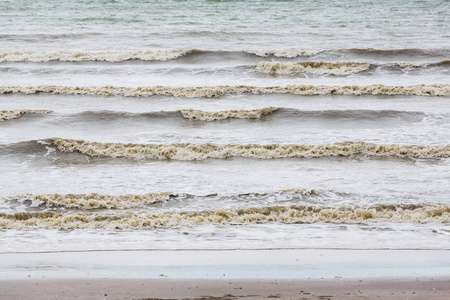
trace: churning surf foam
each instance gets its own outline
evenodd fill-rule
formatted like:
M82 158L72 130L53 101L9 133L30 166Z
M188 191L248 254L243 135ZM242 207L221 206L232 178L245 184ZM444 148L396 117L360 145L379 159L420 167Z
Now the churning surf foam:
M230 118L249 119L256 119L260 118L265 115L272 113L279 109L275 107L269 107L267 108L251 110L229 110L225 111L209 112L198 110L188 109L180 110L183 117L190 120L209 121L213 121L226 119Z
M210 196L216 196L219 194L196 196L198 195L183 194L167 192L161 193L152 193L137 195L127 194L129 195L107 195L95 193L87 194L31 194L12 196L6 196L0 197L0 200L8 202L12 201L23 202L29 201L37 206L44 204L47 208L62 207L69 209L82 209L86 210L93 209L118 209L137 208L152 204L169 200L171 198L205 198L205 202ZM288 190L283 190L273 193L250 193L242 194L222 195L222 197L242 198L267 196L286 195L300 195L305 196L318 194L317 190L297 189L290 189Z
M52 142L60 151L67 152L79 152L90 156L109 157L116 158L120 157L144 159L167 159L188 161L215 158L239 157L264 159L293 157L304 158L335 156L349 156L360 154L369 156L388 157L446 158L450 156L450 145L444 146L423 146L409 145L405 146L397 145L380 145L369 143L340 143L320 145L259 145L255 144L241 145L232 144L226 145L220 145L211 143L199 144L145 144L103 143L89 142L81 140L72 140L56 138Z
M0 121L4 121L18 118L23 115L26 114L46 114L51 112L53 111L47 110L15 110L13 111L0 111Z
M156 213L140 212L91 213L75 212L61 213L50 212L32 213L27 212L12 214L0 213L0 228L5 229L38 228L73 229L86 228L99 228L112 230L116 229L172 227L205 225L212 224L231 225L271 223L276 222L289 224L304 223L347 223L372 222L423 223L450 223L450 207L446 205L432 206L423 206L411 205L402 207L403 206L385 206L362 208L333 208L309 206L278 206L258 207L230 210L220 209L209 211L164 212Z
M389 86L381 85L357 86L324 86L302 85L293 85L269 87L241 86L223 86L201 87L166 87L162 86L150 87L139 87L135 88L127 87L115 87L111 86L97 87L59 86L0 86L0 94L20 93L29 94L45 93L73 95L96 95L111 96L118 95L130 97L151 96L157 95L183 97L189 98L204 97L218 97L227 94L281 94L310 95L325 95L329 94L336 95L407 95L430 96L450 96L450 84L423 85L407 86Z
M293 63L271 62L264 61L255 65L256 70L262 72L268 73L287 74L297 73L301 72L305 72L318 75L323 75L327 74L334 75L347 75L361 72L370 69L370 63L340 62L336 62L332 63L328 62L303 62Z
M94 61L117 62L131 60L154 61L162 61L175 59L188 54L193 50L171 50L167 51L139 51L117 52L112 52L108 51L104 52L67 52L63 51L47 52L0 52L0 62L37 62L60 61L69 62Z
M320 50L294 50L290 51L274 50L247 50L244 52L251 54L262 57L273 56L278 57L289 58L293 58L301 56L312 56L320 53L324 51Z
M154 193L139 195L120 195L116 196L112 195L104 195L96 193L89 194L68 194L64 195L60 194L50 194L36 195L32 194L6 197L0 197L0 199L8 201L14 200L21 201L31 201L38 204L43 203L48 207L63 207L71 209L74 208L84 209L113 208L124 208L141 207L145 205L168 200L174 193Z

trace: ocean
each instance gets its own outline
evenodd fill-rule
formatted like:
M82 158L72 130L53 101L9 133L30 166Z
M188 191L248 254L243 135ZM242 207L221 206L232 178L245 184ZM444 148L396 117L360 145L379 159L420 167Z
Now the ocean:
M382 1L330 0L312 1L104 0L14 1L0 0L0 253L66 251L158 249L162 250L201 249L450 249L450 1L440 0Z

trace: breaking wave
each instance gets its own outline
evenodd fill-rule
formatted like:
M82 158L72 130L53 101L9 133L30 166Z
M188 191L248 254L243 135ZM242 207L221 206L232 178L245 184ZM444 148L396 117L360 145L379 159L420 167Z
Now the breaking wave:
M245 53L253 54L257 56L264 57L271 56L289 58L293 58L301 56L312 56L320 53L324 51L322 50L294 50L290 51L276 50L246 50Z
M400 49L385 49L363 48L349 48L351 49L331 50L327 51L332 52L338 53L339 52L356 54L363 55L372 56L370 57L376 56L380 56L384 57L389 56L400 56L400 55L413 57L422 56L428 56L432 57L437 56L448 56L450 53L449 49L432 49L428 50L426 49L408 48Z
M433 206L420 206L416 205L398 206L382 206L359 208L333 208L309 206L277 206L259 207L231 210L218 209L213 211L196 211L151 213L145 212L140 213L126 212L104 213L84 213L80 212L58 213L51 212L31 213L20 213L12 214L0 213L0 228L5 229L38 228L73 229L90 228L99 228L112 230L116 229L173 227L206 225L210 224L225 225L258 224L278 222L287 224L308 223L348 223L373 222L424 223L450 223L450 206L445 205Z
M79 123L129 121L132 122L153 122L163 119L168 119L174 122L181 121L186 119L193 122L198 121L213 122L228 119L259 119L269 115L277 116L270 121L281 121L287 119L300 119L303 121L324 120L328 121L345 119L346 120L363 120L377 122L388 121L397 122L417 122L422 120L427 117L437 120L446 120L450 115L448 114L427 114L422 112L414 111L374 110L329 110L307 111L291 108L266 107L261 109L245 110L202 111L204 110L185 109L177 111L157 111L136 113L119 111L88 111L75 114L63 115L58 115L58 122L62 122L67 125L75 122ZM14 117L18 117L18 111L0 111L0 121ZM40 113L47 113L51 111L37 111Z
M292 63L270 62L264 61L255 65L256 70L267 73L290 74L290 73L305 72L320 75L328 74L333 75L347 75L356 73L364 71L370 68L370 63L337 62L333 63L327 62L304 62Z
M435 63L415 63L403 62L379 64L356 62L308 62L286 63L274 61L270 62L266 60L255 65L251 66L260 72L266 73L283 74L308 73L318 75L347 75L354 74L372 69L382 68L388 70L399 70L417 69L435 67L447 67L450 63L450 61L443 61Z
M187 55L204 56L208 56L212 55L217 57L232 55L240 56L248 54L264 57L271 56L289 58L293 58L301 56L312 56L321 52L320 50L299 50L289 51L273 50L253 51L249 50L245 51L214 51L187 49L185 50L137 51L124 51L120 52L116 51L75 52L65 51L31 52L0 52L0 62L44 62L53 61L70 62L93 61L118 62L131 60L152 61L162 61L176 59Z
M369 49L339 49L317 50L254 50L232 51L217 51L193 49L166 50L108 51L58 51L36 52L0 52L0 62L47 62L51 61L70 62L86 62L90 61L119 62L134 60L141 61L163 61L183 58L184 57L193 57L208 61L214 61L227 60L231 58L237 59L244 62L253 57L256 61L262 57L275 57L281 59L292 59L306 57L319 56L323 59L348 59L352 58L369 59L378 59L391 58L388 60L399 59L407 59L420 57L427 58L444 59L450 55L449 49L426 50L422 49L399 49L387 50Z
M140 195L122 195L116 196L93 193L91 194L68 194L64 195L58 194L32 195L34 194L4 197L0 197L0 199L8 201L14 200L21 201L30 201L38 203L43 203L48 207L58 207L87 209L108 208L125 208L140 207L147 204L151 204L168 200L170 196L175 195L171 193L155 193Z
M267 108L251 110L232 110L213 112L209 112L198 110L194 110L190 109L180 110L183 117L190 120L209 121L213 121L226 119L230 118L251 119L256 119L260 118L265 115L272 113L278 110L278 108L272 107Z
M54 207L63 207L69 209L122 209L143 207L145 205L153 204L159 202L163 202L175 197L197 197L206 198L212 195L199 196L166 192L164 193L152 193L140 195L105 195L96 193L86 194L41 194L37 195L33 194L0 197L0 200L9 201L20 201L18 202L30 201L39 205L44 203L47 208ZM292 189L288 190L284 190L274 193L256 193L231 195L231 197L237 198L249 196L265 196L279 194L312 195L318 194L315 190L297 189Z
M162 61L175 59L188 54L193 50L172 50L168 51L139 51L117 52L67 52L63 51L47 52L4 52L0 53L0 62L40 62L57 61L70 62L93 61L118 62L130 60L155 61Z
M218 97L227 94L284 94L307 95L325 95L329 94L336 95L402 95L435 96L450 96L450 84L423 85L407 86L389 86L381 85L356 86L324 86L302 85L293 85L269 87L241 86L222 86L200 87L167 87L163 86L130 88L132 87L115 87L111 86L97 87L59 86L0 86L0 94L21 93L27 94L48 93L56 94L89 95L95 95L112 96L117 95L131 97L145 97L159 95L191 98L202 97Z
M18 118L23 115L26 114L46 114L51 112L53 111L45 110L15 110L13 111L0 111L0 121L4 121Z
M112 143L101 143L55 138L52 142L61 152L78 152L91 156L119 158L119 157L143 159L167 159L187 161L198 160L202 160L210 158L218 158L238 157L268 159L275 158L287 158L291 157L304 158L335 156L349 156L360 154L369 156L388 157L444 158L450 157L450 145L444 146L420 146L410 145L406 146L394 145L380 145L369 143L340 143L321 145L259 145L255 144L243 145L221 145L209 143L201 144L134 144Z

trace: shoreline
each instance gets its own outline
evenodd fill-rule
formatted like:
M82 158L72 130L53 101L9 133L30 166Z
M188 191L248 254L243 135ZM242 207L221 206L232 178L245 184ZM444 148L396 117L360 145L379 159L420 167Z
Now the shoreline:
M357 278L407 278L450 276L450 250L355 250L305 249L237 250L161 250L113 251L14 253L0 253L0 280L10 279L21 280L30 278L61 279L110 278L146 279L157 278L162 274L167 278L176 279L221 279L225 277L231 279L273 279L344 278L348 279Z
M52 280L21 280L17 281L7 280L0 281L1 299L86 299L137 299L145 300L156 299L219 299L223 300L240 299L267 299L271 298L286 299L319 299L323 300L340 299L423 299L445 300L450 297L449 277L439 279L426 279L412 278L408 280L392 279L355 279L351 280L341 279L308 280L302 279L264 279L218 279L214 280L200 279L169 279L165 278L155 279L88 279Z
M0 253L0 299L8 299L163 299L260 299L264 298L305 299L450 299L450 250L388 250L302 249L236 250L139 250L135 251L99 250L90 251L22 253Z

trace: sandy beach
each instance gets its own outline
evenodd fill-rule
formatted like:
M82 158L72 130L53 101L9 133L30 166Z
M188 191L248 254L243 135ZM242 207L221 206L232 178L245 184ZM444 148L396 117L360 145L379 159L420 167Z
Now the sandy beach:
M404 280L400 279L356 280L335 279L321 280L296 280L290 279L274 280L216 279L218 280L194 279L116 279L38 280L0 281L0 288L2 292L1 299L125 299L230 299L268 299L272 298L285 299L414 299L426 299L445 300L450 298L449 277L442 279L418 279Z
M114 251L47 252L35 253L0 253L0 263L3 267L0 273L0 299L242 299L282 298L287 299L446 299L450 296L450 256L448 251L442 250L338 250L316 249L281 249L275 250L240 250Z

